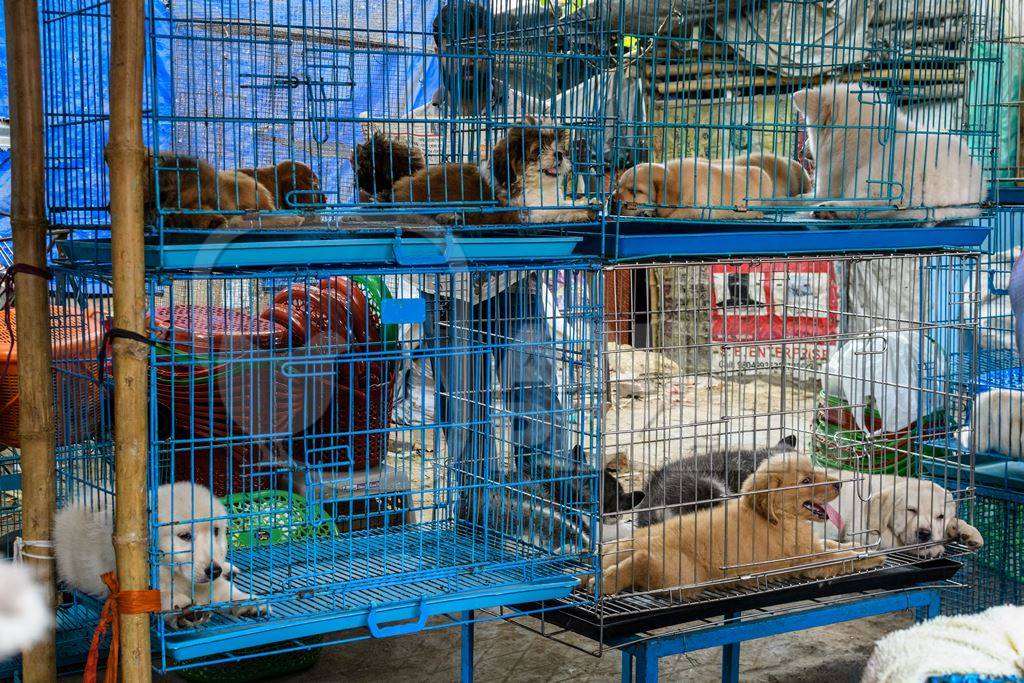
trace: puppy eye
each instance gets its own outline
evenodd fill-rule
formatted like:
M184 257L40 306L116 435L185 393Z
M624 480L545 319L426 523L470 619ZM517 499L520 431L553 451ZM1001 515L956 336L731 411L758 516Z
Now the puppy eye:
M811 477L805 477L801 482L801 484L809 484L813 481Z
M180 539L187 542L192 540L192 534L189 532L181 532L176 535Z
M906 510L908 513L915 514L917 513L917 509L915 508L907 507Z
M215 537L219 536L220 531L220 527L216 527L215 525L214 530L214 535Z
M945 516L944 514L941 514L936 517L937 520L943 520Z

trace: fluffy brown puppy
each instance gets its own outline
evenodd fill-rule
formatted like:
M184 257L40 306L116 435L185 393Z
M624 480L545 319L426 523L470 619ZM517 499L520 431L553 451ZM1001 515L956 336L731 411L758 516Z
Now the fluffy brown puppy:
M495 182L507 194L509 206L524 210L523 221L533 223L590 221L596 213L588 207L580 207L564 194L565 179L570 169L567 131L542 125L535 118L527 117L523 126L510 129L507 135L496 144L489 160L481 169L486 178L492 173Z
M151 218L156 209L154 188L158 186L160 207L164 212L164 224L169 227L201 229L216 229L238 224L239 215L228 218L223 212L244 211L272 211L276 208L270 191L254 178L238 171L217 171L208 163L192 156L161 152L156 160L157 176L154 183L152 176L154 168L152 152L148 151L147 160L151 175L144 188L144 209ZM172 209L199 210L205 213L174 213Z
M403 178L395 183L390 201L397 203L430 204L455 204L493 202L500 206L505 206L501 196L481 174L477 165L452 163L420 170L410 177ZM484 212L479 210L467 209L464 213L467 224L514 224L520 222L519 211Z
M715 219L757 219L763 217L763 213L756 210L711 209L702 207L725 206L747 207L749 203L757 204L774 196L775 190L770 174L755 165L738 165L729 161L725 162L686 158L671 160L663 164L651 163L640 164L622 172L617 179L612 201L617 202L621 215L643 215L686 220L706 218ZM638 205L654 205L655 209L641 209Z
M390 192L397 180L413 175L426 167L424 154L419 148L388 137L378 132L354 148L351 162L356 172L357 185L360 191L360 201L371 201L377 196L383 201L391 201Z
M279 208L300 209L309 204L324 204L326 200L323 194L314 191L320 189L319 178L312 168L301 162L287 160L272 166L238 169L238 172L253 177L271 192L274 199L275 206ZM292 191L299 191L296 195L288 196Z
M789 453L769 457L744 481L740 497L729 500L723 505L676 517L636 531L625 552L611 553L603 557L602 594L611 595L631 588L644 591L677 588L684 600L701 592L694 584L743 585L739 576L784 570L781 575L813 579L833 577L846 572L878 567L884 562L881 557L864 557L850 545L815 536L814 521L841 520L829 503L839 495L840 483L815 467L809 458L803 454Z

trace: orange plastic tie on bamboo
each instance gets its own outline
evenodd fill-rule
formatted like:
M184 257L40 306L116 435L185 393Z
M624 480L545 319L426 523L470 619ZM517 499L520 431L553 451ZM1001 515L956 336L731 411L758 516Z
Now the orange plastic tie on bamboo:
M120 591L117 576L113 571L102 575L102 579L109 589L110 593L102 609L99 622L94 633L85 668L83 683L96 683L100 644L109 626L111 630L111 642L108 655L104 683L118 683L119 637L120 615L125 614L136 614L157 612L161 610L160 590Z

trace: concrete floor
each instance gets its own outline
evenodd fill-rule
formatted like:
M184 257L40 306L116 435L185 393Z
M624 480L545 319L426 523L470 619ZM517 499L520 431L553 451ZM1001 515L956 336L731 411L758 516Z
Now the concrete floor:
M744 644L741 650L741 680L762 683L856 683L878 637L913 623L911 611L778 636ZM450 682L459 680L460 629L455 628L381 640L367 640L325 649L317 665L312 670L277 680L299 683L344 682ZM476 626L475 679L480 683L504 682L525 683L554 683L564 681L584 683L619 681L621 657L613 650L598 659L509 623L491 622ZM720 650L714 649L663 660L659 671L662 681L696 683L719 681L720 672ZM173 682L180 679L169 675L154 680Z

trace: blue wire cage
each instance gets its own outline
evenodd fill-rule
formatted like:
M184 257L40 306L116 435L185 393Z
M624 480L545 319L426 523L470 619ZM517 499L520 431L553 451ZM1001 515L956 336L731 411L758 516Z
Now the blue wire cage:
M147 2L147 53L144 116L148 172L145 199L151 241L159 250L203 240L210 232L259 230L263 239L326 232L339 239L338 227L390 238L397 227L415 232L548 231L615 238L593 242L589 248L621 259L653 255L619 242L629 236L658 234L664 245L653 254L779 252L791 248L794 229L891 228L976 218L997 167L1003 49L1001 4L936 0L877 0L834 7L826 3L708 1L678 5L637 0L505 5L467 0L362 4L333 0L290 6L217 0ZM109 5L74 0L46 0L43 4L50 221L80 238L102 238L109 223L107 173L102 154L107 134ZM903 233L865 247L856 237L840 240L846 249L977 245L983 234L947 231ZM726 244L664 242L663 234L739 232ZM353 262L348 249L322 244L318 253ZM746 232L773 232L769 242L751 242ZM103 260L88 244L76 257ZM310 262L310 251L288 256L296 264Z
M553 598L592 599L578 586L595 572L600 490L596 452L600 415L601 277L593 265L578 263L551 268L462 268L372 271L267 271L179 275L149 279L151 564L153 585L163 592L165 611L153 619L158 669L169 670L237 659L310 646L310 637L358 627L357 635L322 639L319 644L440 627L433 617ZM63 504L76 499L97 510L112 504L109 361L99 344L88 344L90 326L79 322L83 343L63 375L73 385L85 376L103 389L99 423L72 415L60 475ZM103 322L106 310L95 298L104 275L75 269L61 272L63 306Z

